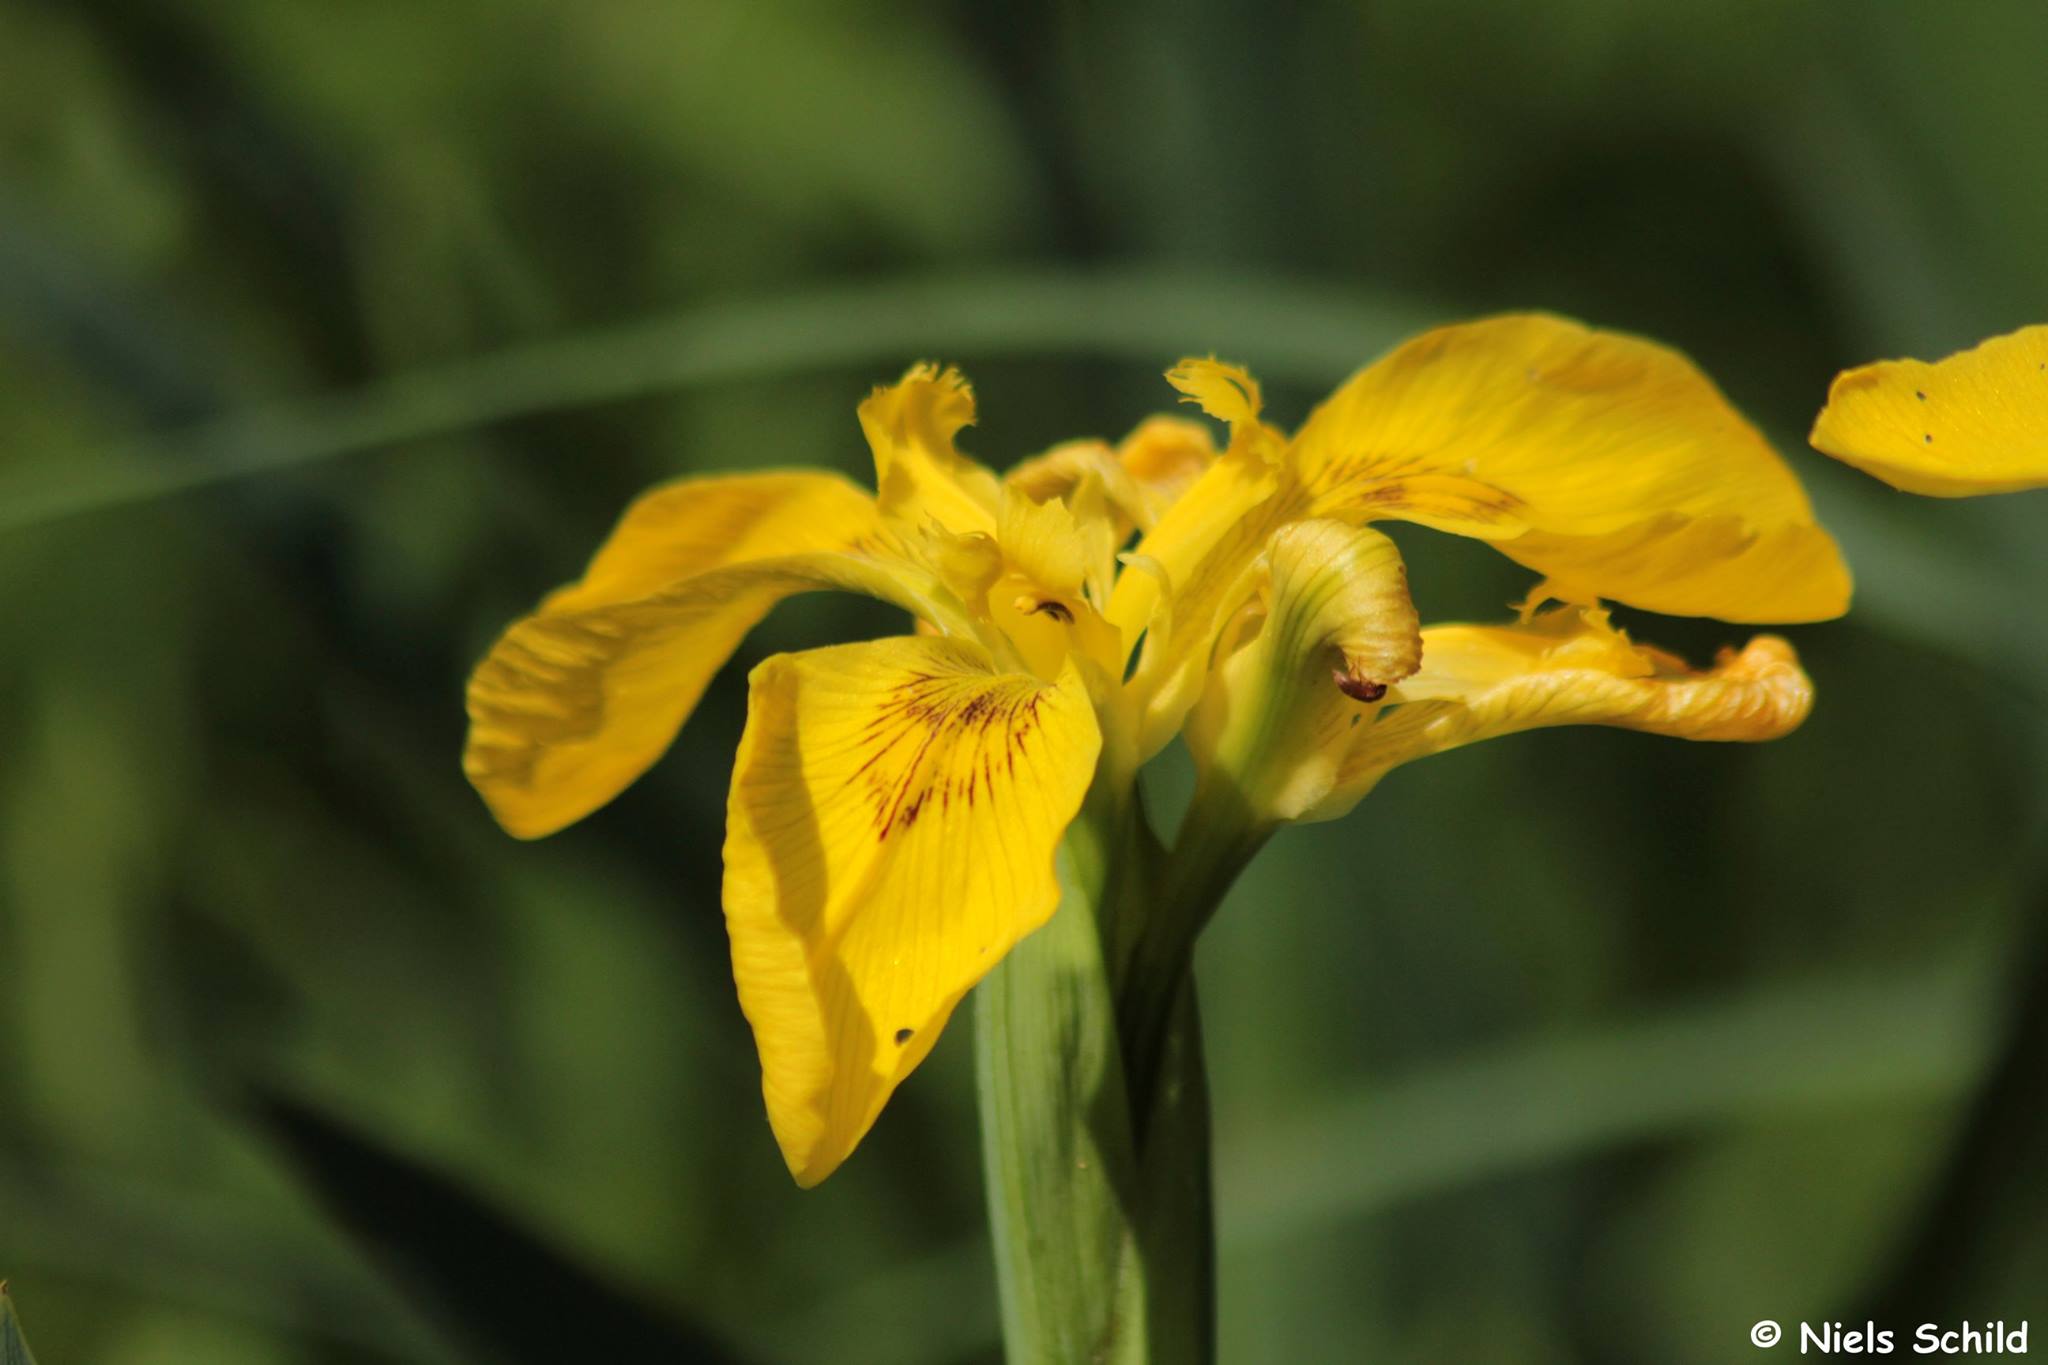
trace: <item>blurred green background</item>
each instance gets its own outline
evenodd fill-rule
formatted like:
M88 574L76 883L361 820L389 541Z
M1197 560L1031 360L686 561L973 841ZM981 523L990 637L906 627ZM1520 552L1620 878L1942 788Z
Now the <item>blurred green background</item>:
M920 356L962 363L982 400L969 448L995 464L1171 406L1159 371L1186 352L1249 364L1282 422L1408 330L1465 315L1535 305L1658 336L1691 352L1797 465L1860 577L1850 618L1791 632L1820 688L1815 718L1788 742L1740 750L1581 730L1524 736L1403 770L1346 822L1282 835L1228 905L1202 957L1217 1110L1226 1360L1687 1362L1749 1358L1752 1321L2048 1319L2048 951L2046 494L1945 504L1900 496L1810 453L1801 439L1836 369L1888 354L1933 356L2048 314L2048 7L1755 0L1092 5L471 0L0 0L0 1261L43 1363L246 1365L532 1359L533 1342L584 1341L583 1359L686 1359L690 1331L756 1361L953 1362L992 1359L997 1325L980 1201L966 1014L846 1170L809 1195L789 1183L766 1128L717 912L718 844L745 669L768 652L900 628L888 611L839 599L792 602L748 643L665 763L606 812L537 846L502 837L459 776L464 674L498 628L580 565L635 491L677 473L802 463L866 472L853 403ZM1402 533L1424 618L1497 617L1529 577L1477 546ZM1641 636L1705 657L1740 628L1629 616ZM1164 807L1187 779L1171 755L1155 777Z

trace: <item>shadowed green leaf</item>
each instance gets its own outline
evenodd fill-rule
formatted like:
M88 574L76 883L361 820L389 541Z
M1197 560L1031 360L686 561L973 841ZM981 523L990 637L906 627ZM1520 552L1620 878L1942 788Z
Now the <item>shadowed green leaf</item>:
M390 1149L308 1104L282 1095L259 1094L254 1104L257 1124L330 1212L409 1299L475 1359L499 1365L553 1365L592 1358L728 1365L739 1358L703 1331L675 1320L587 1270L454 1181Z

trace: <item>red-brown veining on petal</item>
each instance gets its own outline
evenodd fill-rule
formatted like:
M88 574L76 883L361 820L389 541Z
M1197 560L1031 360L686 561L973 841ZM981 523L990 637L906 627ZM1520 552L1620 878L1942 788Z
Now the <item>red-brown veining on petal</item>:
M1496 485L1435 465L1421 456L1391 457L1360 451L1338 457L1318 471L1313 480L1316 506L1325 510L1324 514L1341 516L1343 509L1401 508L1424 512L1449 512L1487 522L1511 519L1525 504L1522 498Z
M940 811L950 811L956 798L967 805L994 797L998 758L1013 775L1016 756L1039 725L1040 689L1020 683L980 679L951 679L913 674L890 689L862 730L860 744L872 749L846 781L861 783L872 807L872 825L879 841L911 828L935 800Z

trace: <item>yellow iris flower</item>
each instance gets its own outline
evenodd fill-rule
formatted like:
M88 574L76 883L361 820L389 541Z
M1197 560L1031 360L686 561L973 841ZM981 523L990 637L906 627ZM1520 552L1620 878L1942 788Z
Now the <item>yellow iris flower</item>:
M785 595L824 588L870 593L918 619L917 635L771 657L756 668L730 793L723 897L739 994L759 1048L769 1120L793 1176L810 1186L839 1166L933 1044L962 996L1059 905L1054 853L1092 789L1128 789L1140 765L1185 731L1204 776L1250 830L1343 813L1397 763L1537 725L1606 724L1695 739L1762 740L1785 734L1807 714L1812 689L1784 641L1763 636L1704 671L1634 642L1609 622L1601 601L1738 622L1817 621L1847 609L1850 577L1792 473L1704 376L1673 350L1548 316L1514 315L1443 328L1413 339L1347 381L1291 438L1266 423L1252 378L1216 360L1183 361L1169 380L1230 432L1221 451L1197 422L1154 417L1121 443L1065 444L998 477L955 447L974 405L959 374L922 365L860 405L878 492L817 471L685 480L650 492L633 506L584 574L506 632L472 677L466 771L507 831L544 836L599 808L660 756L745 633ZM1369 524L1393 518L1481 539L1543 576L1530 601L1562 604L1505 625L1419 627L1396 547Z
M1935 363L1909 360L1877 362L1839 375L1809 438L1814 447L1908 492L1949 498L2048 487L2048 325L2035 325L1996 338Z

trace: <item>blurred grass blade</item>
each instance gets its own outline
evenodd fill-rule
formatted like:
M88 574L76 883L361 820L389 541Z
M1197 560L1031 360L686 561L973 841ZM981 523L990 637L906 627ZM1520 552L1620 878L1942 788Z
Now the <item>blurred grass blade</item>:
M1905 979L1818 980L1685 1009L1587 1035L1520 1043L1398 1080L1332 1096L1316 1109L1283 1118L1223 1149L1237 1155L1220 1174L1225 1244L1238 1253L1345 1219L1360 1218L1412 1198L1583 1156L1606 1147L1823 1107L1960 1093L1985 1065L1991 1029L1986 964L1975 960Z
M35 1365L35 1359L25 1340L5 1282L0 1280L0 1365Z
M258 1125L338 1222L359 1242L400 1291L476 1360L494 1365L560 1365L594 1359L731 1365L740 1358L704 1331L676 1321L583 1268L460 1186L299 1100L276 1094L258 1094L255 1106Z
M106 1298L179 1304L182 1310L394 1363L445 1361L446 1349L340 1239L321 1236L292 1213L260 1211L247 1200L105 1166L0 1160L0 1233L11 1247L34 1247L39 1277L91 1282Z
M1939 1320L1999 1311L1996 1292L2000 1231L2015 1219L2039 1220L2048 1203L2039 1184L2028 1180L2048 1142L2048 1095L2043 1094L2039 1079L2048 1072L2048 907L2037 904L2022 921L2022 941L2011 954L2004 998L2013 1002L1996 1057L1904 1237L1858 1307L1872 1316L1904 1321L1913 1315Z
M506 351L396 377L366 389L232 416L175 437L109 453L86 469L26 471L0 482L0 530L9 530L520 416L577 408L698 386L854 364L872 365L883 379L919 357L1101 355L1164 368L1185 353L1220 350L1255 363L1263 378L1323 383L1360 364L1420 324L1423 310L1297 282L1148 272L1094 274L1047 272L905 281L828 289L769 300L711 306L670 318Z

